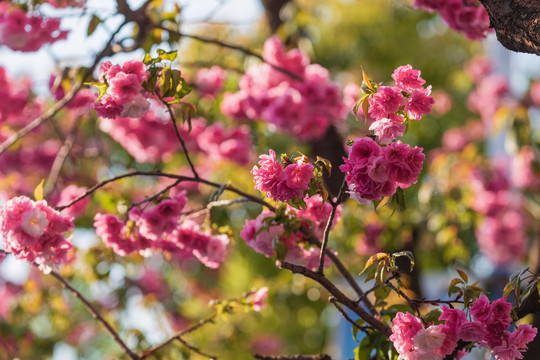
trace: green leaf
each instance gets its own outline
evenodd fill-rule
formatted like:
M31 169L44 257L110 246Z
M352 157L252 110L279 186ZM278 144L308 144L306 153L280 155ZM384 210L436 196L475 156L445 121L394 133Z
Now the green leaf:
M154 63L154 59L152 57L149 53L145 53L144 60L143 58L143 62L145 65L149 65L153 63Z
M90 36L96 29L98 25L102 22L101 18L94 14L91 19L88 26L87 31L87 36Z
M381 286L376 289L375 288L374 294L377 299L385 299L389 296L391 292L391 288L386 286Z
M45 179L42 179L40 183L38 185L34 190L34 197L35 201L39 201L43 200L44 196L44 183Z
M325 167L328 172L329 175L331 175L332 169L332 165L330 161L324 158L317 156L317 158L316 163L320 163Z
M369 360L372 350L372 346L370 337L367 336L362 339L362 341L359 346L355 349L355 360Z
M87 85L92 86L98 89L99 93L99 95L97 99L96 98L96 102L98 101L105 95L108 88L108 84L99 82L87 82L83 84Z
M511 292L514 288L511 282L508 282L504 288L503 293L503 297L507 298ZM540 291L539 289L539 293L540 295Z
M521 301L525 301L526 298L530 296L537 287L538 283L538 281L532 281L532 282L528 284L528 285L525 289L522 294Z
M410 261L410 271L411 273L413 269L415 264L415 261L413 253L410 251L402 251L400 252L391 254L394 259L400 257L407 257Z
M288 249L286 245L280 240L280 236L276 236L273 240L272 242L272 246L274 250L275 255L278 260L284 260L287 255Z
M177 50L174 50L167 52L161 49L157 49L157 52L159 56L158 58L159 60L163 60L174 61L177 57Z

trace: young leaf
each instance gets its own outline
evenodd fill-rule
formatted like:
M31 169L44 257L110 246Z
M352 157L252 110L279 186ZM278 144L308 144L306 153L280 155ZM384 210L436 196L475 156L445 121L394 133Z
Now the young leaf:
M463 271L459 269L456 269L456 270L459 274L461 278L466 282L464 283L468 283L468 278L467 274Z
M379 259L387 258L389 254L381 252L371 256L366 263L364 268L360 274L361 274L371 265L375 262L381 260Z
M35 201L39 201L43 200L44 194L44 183L45 179L42 179L41 181L35 189L34 192L34 197Z
M87 36L90 36L96 29L98 25L102 22L101 18L94 14L91 19L88 26L87 31Z
M362 66L362 73L363 81L366 85L367 87L373 91L373 86L372 88L371 82L368 77L363 68Z

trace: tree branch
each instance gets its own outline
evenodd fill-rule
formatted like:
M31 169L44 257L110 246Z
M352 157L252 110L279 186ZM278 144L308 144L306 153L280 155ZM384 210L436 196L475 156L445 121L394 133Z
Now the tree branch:
M391 335L392 331L388 326L377 319L352 300L350 299L344 294L331 282L323 275L310 270L305 267L281 261L277 264L280 268L288 270L296 274L300 274L313 280L314 280L321 285L338 301L353 311L370 325L384 335L388 337Z
M215 314L206 319L201 320L197 323L187 328L176 333L175 335L161 343L145 351L140 355L140 359L144 359L158 351L166 346L172 342L176 340L180 340L181 337L192 332L209 323L213 323L217 315ZM183 343L185 346L186 344L184 341Z
M532 53L540 56L540 2L528 0L480 0L486 9L490 19L490 27L495 29L498 41L505 47L510 50L518 52Z
M81 80L75 83L73 87L65 94L63 98L58 101L41 115L33 120L23 128L19 130L0 144L0 154L1 154L23 137L45 122L49 120L53 117L67 104L71 101L83 86L86 79L94 70L101 59L107 56L111 50L114 38L127 23L125 20L111 35L106 45L100 53L96 56L92 65L87 70L81 78Z

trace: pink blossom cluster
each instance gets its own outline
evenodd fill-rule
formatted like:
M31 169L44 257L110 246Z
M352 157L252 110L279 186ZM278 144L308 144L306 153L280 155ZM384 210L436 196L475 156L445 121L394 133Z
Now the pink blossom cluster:
M384 229L382 225L376 222L372 222L367 224L364 229L364 232L355 247L355 251L360 255L369 256L380 251L381 251L380 247L377 243L377 241L381 235L383 233Z
M501 163L492 168L481 171L473 172L472 187L475 195L472 207L485 217L475 232L480 249L485 255L497 264L501 264L514 262L523 256L527 247L527 241L525 217L523 212L522 197L518 194L512 191L510 182Z
M282 42L275 36L270 38L265 42L263 52L264 63L249 68L240 80L240 90L235 93L226 93L221 105L221 109L224 114L239 119L262 119L276 128L293 135L301 140L318 139L324 135L328 127L343 115L344 108L340 98L338 85L330 81L329 71L317 64L311 64L308 56L298 49L286 51ZM276 69L272 65L280 67L302 78L302 82Z
M254 311L260 311L267 305L265 301L268 297L268 287L263 287L252 293L251 298L251 302Z
M473 80L476 84L476 88L468 94L467 104L471 111L480 114L485 127L490 126L497 110L503 105L508 103L512 104L513 100L510 95L510 90L508 82L504 76L490 73L493 67L492 63L483 57L474 57L467 65L465 69L467 73Z
M166 160L177 152L182 150L169 119L158 115L158 110L164 110L156 106L151 108L140 117L134 118L101 119L100 129L108 134L125 148L128 153L134 157L137 162L145 162L154 163ZM189 152L202 153L215 161L227 160L236 162L242 165L247 165L253 158L253 148L250 129L245 125L230 127L226 127L219 123L208 125L205 119L199 117L191 120L192 130L188 133L187 125L179 130Z
M519 188L526 189L534 189L540 187L540 180L533 169L536 166L537 160L534 150L529 146L525 146L520 149L520 151L512 157L512 165L511 178L512 184Z
M125 63L121 66L117 65L113 65L108 61L101 64L100 69L99 81L107 85L106 93L93 105L98 115L103 118L114 119L121 117L127 117L134 118L142 116L149 108L148 93L142 88L142 84L147 78L145 65L140 61L133 60Z
M494 31L489 28L490 22L488 14L482 4L475 0L415 0L413 6L419 8L430 11L435 11L440 13L443 20L451 29L465 33L466 38L473 40L480 40L486 37L489 32Z
M18 149L4 153L0 158L0 172L6 181L10 179L16 179L11 185L9 189L12 194L21 193L31 193L35 187L35 184L48 175L55 158L62 144L58 139L49 139L42 142L31 141L26 143Z
M155 163L166 159L179 150L180 145L169 119L157 115L157 110L151 109L144 113L139 117L119 117L115 119L107 118L102 118L100 122L100 129L111 136L114 140L121 144L124 149L140 163L146 162Z
M72 221L47 205L47 201L33 201L27 197L21 196L7 200L6 206L0 209L0 231L5 251L13 253L16 258L38 264L40 269L45 272L50 271L53 265L68 261L68 251L72 249L71 242L62 235L73 228Z
M43 103L41 99L31 99L32 93L31 94L32 85L31 80L24 78L15 79L9 76L4 68L0 66L0 124L7 124L12 126L21 127L28 124L34 118L38 116L41 112L43 107Z
M204 97L208 97L215 98L222 89L227 75L226 71L220 67L215 65L209 68L205 68L198 71L195 79L195 83L196 87L200 94Z
M60 193L59 198L57 203L57 207L64 206L68 205L72 201L86 193L87 189L86 187L79 187L76 185L72 184L63 188ZM63 215L71 218L75 218L81 216L86 210L89 201L89 197L85 197L85 198L62 210L61 213Z
M356 140L352 146L348 158L344 158L345 163L339 169L346 173L346 179L351 197L362 204L372 200L380 200L384 196L392 196L396 191L397 187L406 188L415 183L421 171L425 155L422 153L423 149L418 147L411 148L408 144L403 144L400 140L383 147L369 137L365 137Z
M255 189L266 193L267 196L279 201L287 201L296 198L303 198L304 191L309 189L309 183L314 176L313 174L314 166L306 161L304 155L292 163L287 163L283 161L278 162L274 151L270 149L269 155L263 154L259 156L260 160L258 166L254 166L250 173L254 176Z
M79 90L72 100L65 105L64 108L81 111L86 111L89 106L95 101L97 97L94 91L88 88L84 88ZM61 100L65 95L65 91L59 82L60 78L56 76L51 75L49 82L49 87L53 95L56 100Z
M245 240L247 245L257 252L267 257L271 257L275 256L280 244L285 245L286 253L284 261L305 266L313 270L317 269L319 260L319 249L315 247L306 248L306 242L305 235L299 231L290 235L286 234L283 225L273 224L268 224L268 220L264 220L274 215L268 211L264 211L255 219L246 221L240 235ZM303 220L303 227L312 231L315 236L320 236L331 212L331 205L327 203L322 204L322 198L319 196L310 197L305 199L307 205L305 210L297 210L289 207L289 214ZM339 221L340 213L339 211L333 221L332 227Z
M399 360L416 360L420 359L441 360L455 351L459 339L468 342L476 342L480 347L487 348L490 354L498 360L507 360L522 359L528 343L536 337L537 329L529 325L520 325L513 333L507 330L512 323L511 313L512 305L502 298L490 303L486 296L482 295L470 308L469 312L472 316L472 321L468 320L465 311L443 306L439 320L445 322L442 324L429 326L425 329L420 319L409 313L398 313L393 322L391 340L400 355ZM465 353L461 352L457 358L461 358Z
M446 130L442 137L442 145L444 150L449 151L459 151L463 149L467 145L472 142L481 141L485 136L485 129L483 123L479 121L471 121L461 127L453 128Z
M431 95L431 85L424 89L425 80L420 77L420 71L412 69L412 65L405 65L397 68L391 76L395 80L396 86L382 86L378 87L376 92L368 98L369 103L368 114L366 118L370 130L373 130L381 143L389 143L393 140L403 135L406 130L405 122L406 118L419 121L423 114L429 114L434 101Z
M60 30L60 19L52 18L44 18L38 15L29 13L18 7L10 5L10 2L0 2L0 45L4 45L15 51L32 52L39 50L43 45L53 43L59 40L66 39L68 32Z
M121 256L125 256L136 252L147 255L157 251L167 252L178 258L195 258L209 268L218 268L223 260L229 239L226 235L212 235L202 230L196 222L189 220L182 220L182 211L187 202L185 192L181 192L174 198L162 200L159 204L149 210L142 211L137 208L131 209L128 214L129 220L125 223L119 220L116 216L98 213L94 218L94 225L97 234L103 241L107 247L112 248L114 252Z

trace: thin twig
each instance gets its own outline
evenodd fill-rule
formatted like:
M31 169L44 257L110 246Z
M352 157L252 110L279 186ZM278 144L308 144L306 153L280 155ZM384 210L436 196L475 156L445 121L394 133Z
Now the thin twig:
M249 199L243 198L235 198L237 199L213 201L209 203L205 206L199 209L185 214L184 219L188 219L195 218L201 215L205 214L213 208L215 207L224 206L229 206L235 204L247 202L249 201Z
M187 176L165 173L158 171L135 171L127 173L108 179L104 180L90 188L86 192L65 205L56 207L56 210L60 211L75 204L93 193L100 188L110 183L126 178L137 176L147 176L162 177L180 180L181 181L195 182L204 184L216 188L221 188L246 198L265 207L274 212L275 212L275 207L265 201L265 200L240 190L233 186L228 184L220 184L201 178L196 178Z
M197 353L209 359L216 360L217 358L217 356L211 355L204 352L198 348L190 344L184 340L180 337L179 337L175 339L193 352Z
M144 359L158 351L166 346L172 342L180 338L185 335L194 331L208 323L213 323L217 315L215 314L207 318L202 320L186 329L180 331L170 338L159 344L145 351L140 355L140 359Z
M319 263L317 271L321 276L324 272L324 265L325 253L328 242L330 230L336 213L346 186L346 182L344 178L336 200L336 201L331 203L332 209L329 217L324 231L323 240L320 248Z
M77 130L81 122L80 118L74 125L72 129L66 138L63 144L56 155L47 179L44 190L45 195L49 194L54 188L59 176L62 167L72 147L75 142Z
M82 294L68 283L61 275L54 271L51 271L50 275L51 275L61 283L64 288L68 290L81 301L86 308L90 311L95 319L103 325L115 341L124 351L131 359L136 360L141 358L131 350L122 340L119 335L107 321L103 317L99 312Z
M184 141L180 133L176 122L176 118L172 109L171 105L164 100L159 91L156 91L156 94L162 103L167 107L171 122L174 128L175 134L181 145L188 163L195 178L199 178L199 176L189 155L189 153Z
M368 298L364 296L364 292L359 285L345 265L341 261L334 252L327 248L326 250L326 254L334 264L338 270L347 282L360 298L362 298L362 302L366 305L372 314L375 314L375 310ZM315 245L320 248L322 243L315 237L305 228L301 228L300 231L305 235L309 242L311 244Z
M163 30L176 35L176 36L188 38L203 42L217 45L226 48L239 51L249 56L257 58L262 61L268 64L276 70L281 72L294 79L303 82L304 78L282 67L271 63L266 60L260 55L245 47L225 42L218 39L197 35L191 34L187 34L160 24L152 24L155 28Z
M342 315L345 319L355 327L367 334L367 329L370 327L362 326L358 325L355 321L352 320L343 308L339 305L338 301L334 297L330 297L329 300L336 308Z
M341 303L353 311L370 325L384 335L388 337L391 335L392 331L388 326L373 316L339 290L331 281L322 274L320 274L303 266L293 264L282 261L280 261L276 264L281 268L286 269L296 274L300 274L313 280L314 280L321 285L334 297Z
M151 201L152 201L180 183L182 182L182 180L178 180L153 195L142 200L138 202L132 203L132 204L128 209L128 211L135 207Z
M127 23L125 20L110 37L104 49L95 57L94 62L86 71L78 82L76 82L72 88L64 95L65 96L47 110L24 127L13 134L3 142L0 145L0 154L1 154L23 137L45 122L49 120L74 98L78 92L83 86L86 79L94 70L101 59L107 55L111 48L111 44L114 38Z

